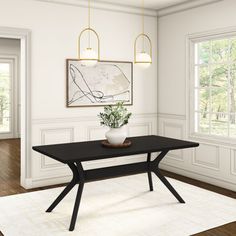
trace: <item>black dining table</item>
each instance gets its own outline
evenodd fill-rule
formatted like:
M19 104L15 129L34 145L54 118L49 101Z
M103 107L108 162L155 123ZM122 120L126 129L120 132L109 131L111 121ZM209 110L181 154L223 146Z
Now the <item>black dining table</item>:
M183 199L165 177L160 173L159 164L169 151L174 150L198 147L199 143L176 139L153 135L146 136L132 137L126 138L131 142L131 146L123 148L117 148L105 147L101 144L102 140L78 142L69 143L38 146L34 146L33 149L38 152L49 157L67 165L71 169L73 176L71 181L45 212L51 212L72 189L77 184L79 184L75 201L69 229L70 231L74 230L84 185L87 182L95 181L117 177L147 173L150 191L153 191L152 172L153 172L175 197L180 203L185 203ZM137 155L138 154L147 154L147 158L146 161L129 164L117 165L107 167L85 170L83 167L83 162L127 156ZM151 153L158 153L157 157L153 160L151 160Z

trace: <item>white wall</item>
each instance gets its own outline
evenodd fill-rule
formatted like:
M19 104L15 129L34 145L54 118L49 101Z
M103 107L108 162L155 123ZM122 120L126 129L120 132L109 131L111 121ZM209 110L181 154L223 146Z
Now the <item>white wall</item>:
M66 81L65 58L77 58L77 39L80 31L87 26L87 10L86 8L28 0L0 0L1 11L0 18L1 26L30 29L32 33L31 69L32 73L31 79L32 91L32 145L75 141L100 138L104 136L105 128L100 128L96 117L98 113L103 108L79 108L69 109L65 107ZM100 10L96 9L91 11L92 17L92 25L99 34L101 42L101 59L129 61L133 61L133 46L135 38L141 31L141 17L138 15L112 11ZM157 26L157 21L156 17L146 17L146 30L153 42L153 53L154 51L153 65L147 70L142 70L134 66L134 106L128 107L134 114L129 129L130 135L155 134L157 130L157 121L156 117L157 107L157 60L156 56ZM48 184L59 183L68 180L68 168L61 165L32 151L31 165L32 169L28 181L28 187L33 187Z
M188 139L187 128L188 126L186 100L186 83L189 78L186 75L186 36L190 34L214 30L219 28L236 27L236 13L235 15L236 4L236 0L225 0L217 3L166 16L160 17L158 23L158 92L158 103L159 131L162 135ZM202 140L198 140L201 145L196 150L190 151L190 150L171 153L162 166L164 168L171 171L231 189L236 190L236 151L235 146L231 146L224 143Z
M20 137L20 40L16 39L14 39L0 38L0 58L4 58L6 59L8 58L14 60L14 69L17 70L16 73L14 80L14 97L13 95L14 103L14 112L13 121L14 123L13 138L17 138ZM0 138L5 138L9 136L4 134L2 136L0 133Z

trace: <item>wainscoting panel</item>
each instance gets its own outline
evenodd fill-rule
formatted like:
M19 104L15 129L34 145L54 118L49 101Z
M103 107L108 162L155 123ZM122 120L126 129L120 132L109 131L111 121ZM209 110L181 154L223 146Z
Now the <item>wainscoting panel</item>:
M76 142L90 140L105 139L105 133L109 128L100 126L99 122L96 116L94 117L79 117L75 118L53 119L33 120L32 135L32 146L57 143ZM67 166L42 155L32 150L31 160L32 170L32 178L27 180L27 188L31 188L67 182L71 179L71 172ZM129 136L135 136L157 134L157 114L133 114L127 129ZM114 158L103 160L83 163L84 169L96 168L113 165L117 165L127 163L131 163L135 161L141 161L146 159L146 155L136 155L134 156L119 158Z
M230 172L231 170L231 175L235 176L236 178L236 149L231 149L231 168Z
M192 164L195 165L205 168L210 169L217 170L217 172L220 168L219 163L219 146L212 145L208 145L201 143L200 147L194 149L193 153Z
M87 140L94 140L105 139L105 134L108 130L109 129L104 127L98 126L91 126L87 127Z
M50 144L61 143L73 142L74 138L74 128L55 128L53 129L42 129L41 132L41 141L42 145L46 145ZM60 167L60 168L64 165L55 160L54 162L54 160L43 155L41 155L41 167L42 171L43 169Z
M160 135L172 138L180 139L184 139L185 126L183 121L182 120L164 119L165 118L161 119L160 118L159 116L159 133ZM184 165L185 151L183 150L176 150L174 151L170 151L167 155L167 157L161 162L164 163L172 165L179 165L183 166Z
M200 146L198 148L188 149L181 151L175 152L171 152L166 159L161 162L161 168L167 170L183 175L203 181L226 188L236 191L236 149L233 147L227 146L222 143L214 143L210 142L208 143L205 141L196 139L195 141L200 143ZM187 124L186 117L177 115L165 114L158 114L158 120L159 134L162 135L174 138L179 138L183 139L188 140L187 129Z
M163 122L163 136L170 137L178 139L183 139L184 136L183 135L184 129L183 124L181 124L170 122ZM177 151L172 151L168 153L168 158L179 161L184 161L183 156L184 158L183 150L175 150Z
M129 136L134 136L147 135L152 134L152 123L150 122L142 122L144 123L140 123L130 124L128 128L128 132Z
M55 177L59 182L59 176L63 175L66 176L70 176L71 174L69 169L65 168L65 165L32 150L31 155L32 174L32 178L27 180L27 187L29 188L42 186L40 183L40 178L46 178L49 184L54 184L54 182L50 180ZM33 127L32 146L42 145L71 142L75 141L76 127L74 124L62 123L63 124L56 123L48 124L34 124Z

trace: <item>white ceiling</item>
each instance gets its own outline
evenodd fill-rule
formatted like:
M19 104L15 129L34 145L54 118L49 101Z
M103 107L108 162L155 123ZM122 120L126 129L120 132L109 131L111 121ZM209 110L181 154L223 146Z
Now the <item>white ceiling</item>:
M156 10L168 7L174 5L183 3L197 1L195 0L144 0L144 7L147 9L154 9ZM106 3L121 5L127 6L140 7L142 4L142 0L94 0L95 2Z

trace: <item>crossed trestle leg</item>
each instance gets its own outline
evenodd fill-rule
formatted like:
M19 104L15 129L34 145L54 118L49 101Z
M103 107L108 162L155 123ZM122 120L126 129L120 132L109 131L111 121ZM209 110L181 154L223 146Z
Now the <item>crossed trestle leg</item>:
M126 175L130 175L144 173L148 173L148 179L150 191L153 191L153 185L151 172L154 172L156 175L169 190L176 198L180 203L185 203L184 201L164 176L160 173L159 166L160 161L164 158L168 151L162 151L156 158L155 160L151 161L151 153L148 153L146 162L130 164L122 165L120 166L108 167L97 169L84 171L81 162L72 163L68 163L68 167L69 166L73 173L73 177L71 181L46 211L47 212L51 212L61 201L71 190L76 184L80 184L79 185L75 201L70 225L69 230L73 231L75 226L82 194L85 182L122 176Z
M159 165L161 161L165 156L168 152L169 151L162 151L156 158L155 160L151 162L151 166L150 167L151 171L155 173L156 175L161 181L169 190L175 197L180 203L185 203L185 202L182 198L173 187L169 182L161 173L159 169Z
M55 200L51 205L46 211L47 212L51 212L61 201L71 190L78 182L79 184L75 202L72 216L69 230L72 231L74 230L75 225L77 217L79 207L83 190L84 184L84 171L81 163L70 163L68 164L73 173L73 177L71 181L62 192Z

